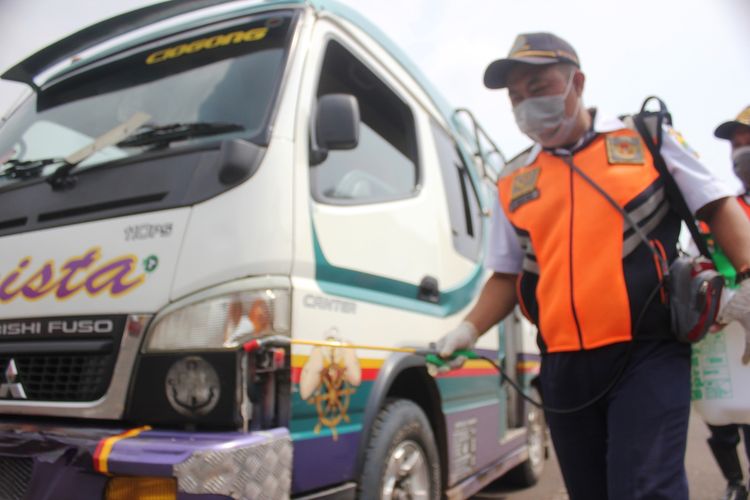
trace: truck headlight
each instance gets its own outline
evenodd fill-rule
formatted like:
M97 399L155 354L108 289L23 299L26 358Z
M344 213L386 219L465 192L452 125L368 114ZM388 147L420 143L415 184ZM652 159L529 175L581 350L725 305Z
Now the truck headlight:
M167 309L155 319L144 344L144 352L195 350L230 349L235 348L254 338L275 334L288 335L290 316L289 290L266 289L262 290L236 292L207 298L200 298L188 303L179 303Z

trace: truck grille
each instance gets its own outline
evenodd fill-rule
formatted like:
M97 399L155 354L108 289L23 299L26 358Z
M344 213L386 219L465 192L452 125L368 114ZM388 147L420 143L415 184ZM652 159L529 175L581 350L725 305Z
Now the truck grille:
M22 385L28 400L79 402L96 400L104 395L108 387L116 358L116 353L93 353L91 354L36 354L0 355L0 373L4 373L11 357L15 362L18 373L16 381Z
M12 458L0 457L0 486L0 500L22 500L25 496L27 490L31 479L33 462L28 458Z

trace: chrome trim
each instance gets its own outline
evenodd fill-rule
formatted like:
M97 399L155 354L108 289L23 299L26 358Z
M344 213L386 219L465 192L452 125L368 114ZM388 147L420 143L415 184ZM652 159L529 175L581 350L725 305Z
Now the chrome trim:
M295 500L332 500L336 499L338 500L355 499L356 493L357 483L351 482L347 482L327 489L304 495L305 496L294 497Z
M139 348L147 326L153 315L129 315L124 328L118 353L110 384L104 396L96 401L83 403L75 402L68 402L18 401L6 400L0 401L0 415L25 415L84 418L95 419L121 419L124 413L127 395L133 369Z
M243 354L240 363L241 367L238 376L240 380L237 382L238 392L235 401L240 401L240 413L242 421L242 432L249 432L249 426L252 418L253 404L249 397L249 391L248 380L250 376L248 364L248 360L249 354Z

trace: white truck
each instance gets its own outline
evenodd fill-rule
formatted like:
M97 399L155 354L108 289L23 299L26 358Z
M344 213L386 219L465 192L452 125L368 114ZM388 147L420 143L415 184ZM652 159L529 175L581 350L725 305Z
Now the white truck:
M543 414L514 394L489 363L474 359L457 371L435 374L420 353L461 320L475 300L487 275L483 265L493 175L499 154L467 111L457 115L394 45L364 19L341 4L327 1L197 1L160 3L98 23L49 46L6 71L2 78L27 83L33 92L5 118L0 135L0 498L11 499L423 498L466 498L508 471L522 484L534 484L542 470L546 446ZM476 350L493 359L530 393L540 358L518 316L483 337Z

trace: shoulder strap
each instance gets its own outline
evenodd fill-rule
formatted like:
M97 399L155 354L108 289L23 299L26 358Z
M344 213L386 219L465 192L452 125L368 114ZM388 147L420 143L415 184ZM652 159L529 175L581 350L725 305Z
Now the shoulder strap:
M666 195L671 206L685 223L697 247L702 255L710 259L710 254L707 246L697 227L696 221L666 164L660 150L662 142L663 124L671 125L671 117L664 102L656 96L650 96L644 102L640 112L632 117L636 129L640 134L651 154L656 168L664 182ZM646 111L646 106L652 98L659 103L659 111Z

